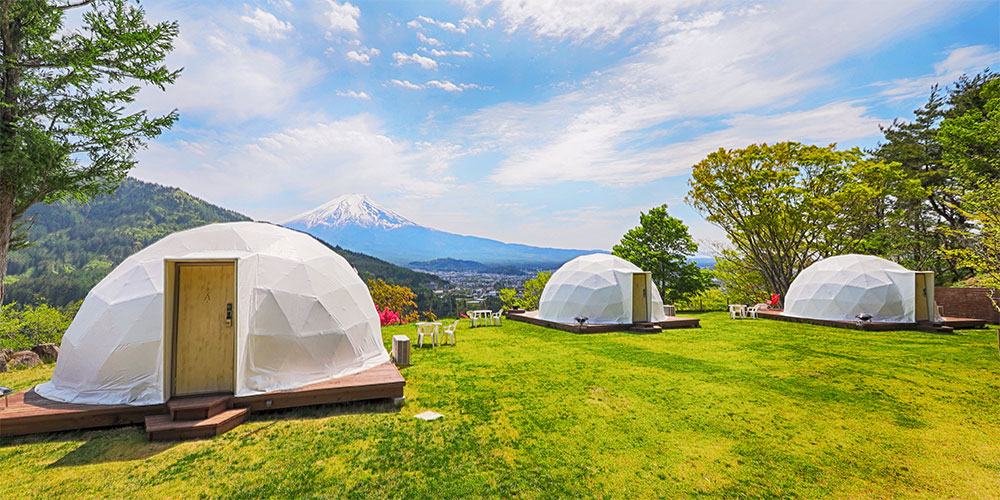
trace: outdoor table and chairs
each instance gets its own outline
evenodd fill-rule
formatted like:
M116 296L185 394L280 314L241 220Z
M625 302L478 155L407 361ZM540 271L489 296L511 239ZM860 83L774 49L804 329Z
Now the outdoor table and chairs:
M748 318L753 319L758 319L757 313L759 309L759 305L749 306L742 304L730 304L729 307L730 319L746 319Z
M492 317L492 310L486 309L483 310L477 310L469 311L472 322L473 327L489 325Z
M746 307L744 304L729 304L729 311L731 319L735 319L739 318L741 319L745 319L747 314Z
M416 324L418 335L418 347L423 347L423 340L425 336L429 336L431 339L431 343L432 347L439 344L439 329L443 324L439 322L417 322Z

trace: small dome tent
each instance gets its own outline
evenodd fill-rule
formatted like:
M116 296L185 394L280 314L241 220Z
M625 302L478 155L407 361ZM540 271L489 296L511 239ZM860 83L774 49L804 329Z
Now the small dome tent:
M551 277L545 287L540 299L538 318L549 321L574 324L576 317L587 317L590 324L627 324L646 321L666 321L662 300L648 273L628 261L609 254L591 254L572 259L559 268Z
M896 263L874 256L850 254L824 259L809 266L796 277L786 294L783 315L795 317L839 321L856 321L859 314L864 313L871 314L873 322L887 322L910 323L929 320L935 312L933 295L934 283L933 273L911 271Z
M346 260L309 235L266 223L241 222L209 225L172 234L128 258L91 290L64 336L52 380L36 387L37 394L52 400L75 403L147 405L163 403L173 396L222 392L243 396L296 388L364 371L390 360L382 342L379 319L367 287Z

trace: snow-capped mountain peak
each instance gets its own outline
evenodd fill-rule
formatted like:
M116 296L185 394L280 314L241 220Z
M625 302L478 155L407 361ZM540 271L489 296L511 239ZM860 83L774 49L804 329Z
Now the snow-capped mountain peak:
M319 226L333 227L356 226L368 228L394 229L405 226L417 226L417 224L397 213L380 206L364 194L353 193L343 195L317 207L281 222L282 225L303 225L307 229Z

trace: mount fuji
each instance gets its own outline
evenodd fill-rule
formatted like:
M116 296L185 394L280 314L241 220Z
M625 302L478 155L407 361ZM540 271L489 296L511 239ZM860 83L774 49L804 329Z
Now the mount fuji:
M374 256L399 265L406 265L411 262L447 258L470 260L486 264L540 265L557 266L577 256L596 252L591 250L578 250L537 247L451 233L422 226L393 211L380 206L364 194L348 194L281 222L281 225L306 232L333 245Z

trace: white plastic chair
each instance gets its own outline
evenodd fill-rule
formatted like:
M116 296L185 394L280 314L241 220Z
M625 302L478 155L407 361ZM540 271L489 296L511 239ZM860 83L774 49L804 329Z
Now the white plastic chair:
M432 347L438 345L438 334L436 326L430 323L417 323L418 337L418 347L422 348L423 344L423 340L425 336L430 336Z
M757 314L758 308L757 306L754 306L746 308L746 316L747 316L752 319L756 319L758 318Z
M455 333L459 324L459 320L457 320L449 326L445 328L442 335L446 334L448 336L450 344L453 346L455 345Z
M746 311L744 306L740 304L730 304L729 307L730 319L737 319L737 315L741 318L745 318Z
M505 309L502 309L492 314L492 319L495 325L498 326L502 326L502 318L504 310Z

